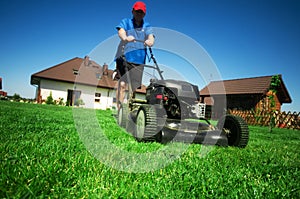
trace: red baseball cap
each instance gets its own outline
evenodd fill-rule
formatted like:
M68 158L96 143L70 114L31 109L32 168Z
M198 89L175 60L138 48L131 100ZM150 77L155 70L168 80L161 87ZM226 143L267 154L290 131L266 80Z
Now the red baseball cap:
M140 1L137 2L133 5L133 9L136 10L142 10L145 14L146 12L146 7L145 3L144 3Z

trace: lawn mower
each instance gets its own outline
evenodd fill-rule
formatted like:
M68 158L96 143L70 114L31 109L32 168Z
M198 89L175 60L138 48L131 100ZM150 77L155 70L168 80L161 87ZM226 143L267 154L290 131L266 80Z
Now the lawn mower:
M128 81L128 93L127 102L120 104L118 112L117 121L120 126L124 128L135 137L137 141L154 141L163 143L167 143L173 141L178 141L190 143L197 143L211 145L227 146L246 147L248 142L249 134L248 126L242 118L234 115L224 115L218 121L216 126L212 125L209 120L205 118L205 104L199 103L200 99L199 90L197 86L185 81L169 79L164 78L153 54L152 49L148 47L149 53L154 65L143 65L143 67L151 68L157 71L159 78L152 78L149 85L146 88L146 99L142 100L136 98L132 89L130 81ZM132 68L132 63L126 61L125 56L123 56L124 62L128 68ZM129 74L129 70L125 75Z

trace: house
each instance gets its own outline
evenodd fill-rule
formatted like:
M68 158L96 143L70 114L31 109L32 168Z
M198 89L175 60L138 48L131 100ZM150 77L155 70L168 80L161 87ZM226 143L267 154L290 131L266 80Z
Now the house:
M213 116L216 117L224 113L224 106L226 109L249 110L270 110L270 101L268 100L268 96L271 95L270 88L271 81L273 76L260 76L262 77L257 77L236 79L220 81L212 81L200 91L200 97L201 101L213 106ZM275 110L281 110L282 103L291 103L292 100L285 85L281 75L278 76L281 82L275 97Z
M2 88L2 79L0 76L0 97L3 98L1 97L6 97L7 96L7 92L3 91Z
M97 63L87 56L84 58L80 58L76 57L67 61L46 69L33 74L30 81L32 85L36 87L36 94L35 98L38 103L43 103L51 95L54 100L58 103L62 101L68 106L80 105L87 108L102 109L112 108L116 106L116 90L117 82L112 79L113 70L108 69L107 63L102 66ZM146 91L145 87L143 85L142 88L137 90L137 94L136 97L143 98Z

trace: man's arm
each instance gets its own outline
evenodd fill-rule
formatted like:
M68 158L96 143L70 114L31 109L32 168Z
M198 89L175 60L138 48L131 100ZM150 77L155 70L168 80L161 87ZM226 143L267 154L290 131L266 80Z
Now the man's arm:
M132 42L136 39L132 36L127 36L126 32L123 28L119 28L118 33L118 35L122 41L127 42Z

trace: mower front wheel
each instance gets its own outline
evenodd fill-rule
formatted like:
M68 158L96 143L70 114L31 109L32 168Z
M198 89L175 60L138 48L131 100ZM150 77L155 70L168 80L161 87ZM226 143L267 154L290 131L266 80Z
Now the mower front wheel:
M144 105L140 107L136 118L136 123L135 138L139 141L160 141L160 132L158 132L157 117L155 108L154 108L149 105Z
M129 112L127 104L123 104L125 103L121 104L121 106L118 112L118 125L121 127L126 128L128 120L128 116Z

